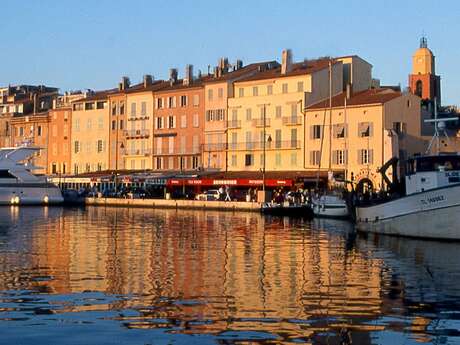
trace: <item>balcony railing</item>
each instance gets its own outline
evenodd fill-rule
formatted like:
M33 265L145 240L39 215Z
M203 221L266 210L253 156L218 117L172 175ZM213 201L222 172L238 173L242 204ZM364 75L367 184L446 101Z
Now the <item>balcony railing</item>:
M270 141L265 142L265 150L288 149L300 149L300 141L296 140L291 140L289 141ZM259 141L260 142L250 142L228 143L228 151L234 150L255 151L259 151L264 149L264 143Z
M236 128L241 128L241 121L237 120L231 120L227 122L227 126L229 129Z
M147 129L142 129L138 130L125 130L124 133L125 137L128 138L145 138L149 137L150 133L151 132Z
M125 149L124 151L124 155L129 156L150 156L152 151L149 149L132 149L134 150L129 149Z
M137 116L131 116L126 119L129 121L146 120L149 120L149 116L147 115L141 115Z
M207 143L203 145L203 149L205 152L218 151L225 151L226 149L226 144L224 143Z
M158 148L158 147L154 149L154 155L162 156L166 155L173 156L188 155L192 155L201 154L201 146L197 147L191 148L187 148L183 149L174 147L174 149L170 151L169 147L164 147Z
M264 119L262 118L258 118L260 119L253 119L252 121L252 125L256 127L264 127ZM265 121L265 126L268 127L270 126L270 118L266 118Z
M301 117L299 116L284 116L282 119L283 126L284 125L292 126L295 125L301 125L302 121Z

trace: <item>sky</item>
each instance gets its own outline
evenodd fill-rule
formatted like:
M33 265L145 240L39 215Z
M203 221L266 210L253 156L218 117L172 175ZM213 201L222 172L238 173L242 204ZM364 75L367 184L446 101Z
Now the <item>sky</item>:
M220 57L225 56L232 62L239 58L246 64L259 61L276 60L281 61L281 51L286 48L292 49L295 61L322 56L339 56L356 54L373 64L373 77L380 79L382 84L406 86L411 67L411 58L423 33L428 39L428 45L436 57L436 73L441 76L442 92L442 103L460 105L460 70L457 66L460 61L460 44L457 37L460 32L460 2L451 0L441 1L425 0L367 1L253 0L240 1L168 0L123 0L58 0L1 0L0 7L2 18L0 22L1 44L0 85L17 84L42 84L59 87L62 91L84 89L100 90L116 87L122 76L127 75L133 83L141 81L144 74L152 74L155 79L167 78L169 68L179 68L179 74L183 76L186 64L193 64L195 73L199 70L207 73L208 65L215 66Z

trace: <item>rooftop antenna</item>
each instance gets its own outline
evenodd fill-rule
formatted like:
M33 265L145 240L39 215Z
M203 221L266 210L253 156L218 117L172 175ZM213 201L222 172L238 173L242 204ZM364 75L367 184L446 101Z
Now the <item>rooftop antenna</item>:
M424 31L422 31L422 36L420 40L420 48L427 48L427 38Z
M441 131L446 140L449 145L450 141L446 129L446 122L453 121L458 121L458 117L443 118L439 119L438 117L437 104L437 100L438 99L434 98L434 119L425 120L426 123L434 123L435 128L434 129L434 134L430 141L429 145L425 153L425 154L429 154L434 143L436 146L436 155L439 155L440 151L440 133Z

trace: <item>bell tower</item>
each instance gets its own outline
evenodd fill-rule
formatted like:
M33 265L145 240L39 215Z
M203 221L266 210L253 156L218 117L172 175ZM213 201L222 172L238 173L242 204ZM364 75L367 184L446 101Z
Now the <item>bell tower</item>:
M422 37L420 40L420 47L415 52L412 58L412 72L409 76L409 86L412 93L421 97L423 101L433 102L436 97L437 101L437 105L441 105L441 98L440 77L435 74L435 58L428 46L426 37Z

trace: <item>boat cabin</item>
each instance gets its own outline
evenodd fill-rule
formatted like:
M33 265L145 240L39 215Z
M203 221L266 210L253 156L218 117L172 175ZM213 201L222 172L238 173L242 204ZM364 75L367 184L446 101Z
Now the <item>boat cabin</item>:
M406 188L406 194L408 195L447 186L451 184L460 183L460 155L454 154L450 154L448 155L426 156L421 156L408 159L406 167L406 174L405 178Z

